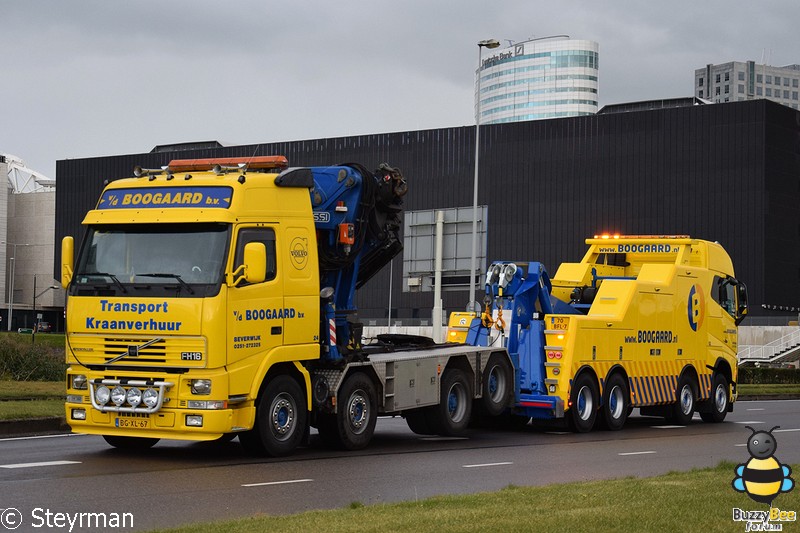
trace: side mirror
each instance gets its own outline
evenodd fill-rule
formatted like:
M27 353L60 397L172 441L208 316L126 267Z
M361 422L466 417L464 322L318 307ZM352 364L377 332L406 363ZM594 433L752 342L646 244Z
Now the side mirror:
M74 258L74 240L72 236L67 236L62 239L61 258L61 282L62 288L67 288L72 281Z
M739 282L736 286L737 296L737 316L735 322L737 326L742 322L747 315L748 311L747 289L744 283Z
M244 279L249 283L260 283L266 281L266 270L267 264L266 248L264 244L260 242L252 242L246 244L244 250Z

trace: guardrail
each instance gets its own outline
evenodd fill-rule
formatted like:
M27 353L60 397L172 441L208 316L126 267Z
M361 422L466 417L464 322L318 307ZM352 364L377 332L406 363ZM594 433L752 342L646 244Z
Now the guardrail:
M739 346L738 357L739 363L748 362L771 362L795 348L800 348L800 328L776 340L764 345L757 346L745 345Z

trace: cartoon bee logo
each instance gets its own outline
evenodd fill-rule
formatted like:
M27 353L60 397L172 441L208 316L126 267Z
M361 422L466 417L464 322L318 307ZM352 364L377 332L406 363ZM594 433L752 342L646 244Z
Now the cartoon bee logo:
M774 456L777 446L776 438L771 433L781 426L777 426L768 431L757 431L749 426L744 426L753 432L748 439L747 446L751 459L745 463L738 465L735 470L737 477L731 482L735 491L747 493L750 498L757 502L771 505L772 502L779 493L792 491L795 482L790 478L791 468L781 464Z

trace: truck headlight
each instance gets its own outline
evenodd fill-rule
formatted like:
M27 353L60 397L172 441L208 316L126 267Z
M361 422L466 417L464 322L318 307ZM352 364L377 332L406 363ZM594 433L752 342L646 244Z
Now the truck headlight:
M192 379L191 382L191 393L199 395L209 395L211 392L211 379Z
M142 395L142 401L146 407L151 408L155 407L158 402L158 392L152 388L147 388Z
M72 375L72 388L76 390L86 390L88 386L87 378L85 374Z
M108 403L111 396L111 392L106 385L100 385L95 391L95 400L98 405L102 406Z
M140 389L136 387L132 387L127 391L126 398L128 403L134 408L138 406L142 401L142 393Z
M122 405L125 401L126 393L125 389L118 385L111 391L111 401L118 407Z

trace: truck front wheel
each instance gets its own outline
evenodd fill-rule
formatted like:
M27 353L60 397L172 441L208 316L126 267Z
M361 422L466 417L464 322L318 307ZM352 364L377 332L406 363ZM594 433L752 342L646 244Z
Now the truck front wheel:
M258 453L265 453L274 457L286 456L293 452L303 439L307 422L307 411L305 398L302 389L294 379L287 375L280 375L270 380L263 391L257 405L255 425L252 430L239 435L240 441L247 451Z
M582 373L573 383L570 401L569 420L571 426L575 432L583 433L591 431L596 421L599 395L597 385L594 379L587 373Z
M348 377L339 391L338 403L338 412L334 415L321 415L318 428L322 441L333 447L349 450L362 449L368 445L373 435L377 419L377 394L374 383L368 376L361 372L357 372Z
M156 444L160 439L156 438L134 437L104 435L103 438L108 444L118 449L134 451L137 450L145 450L150 448Z

